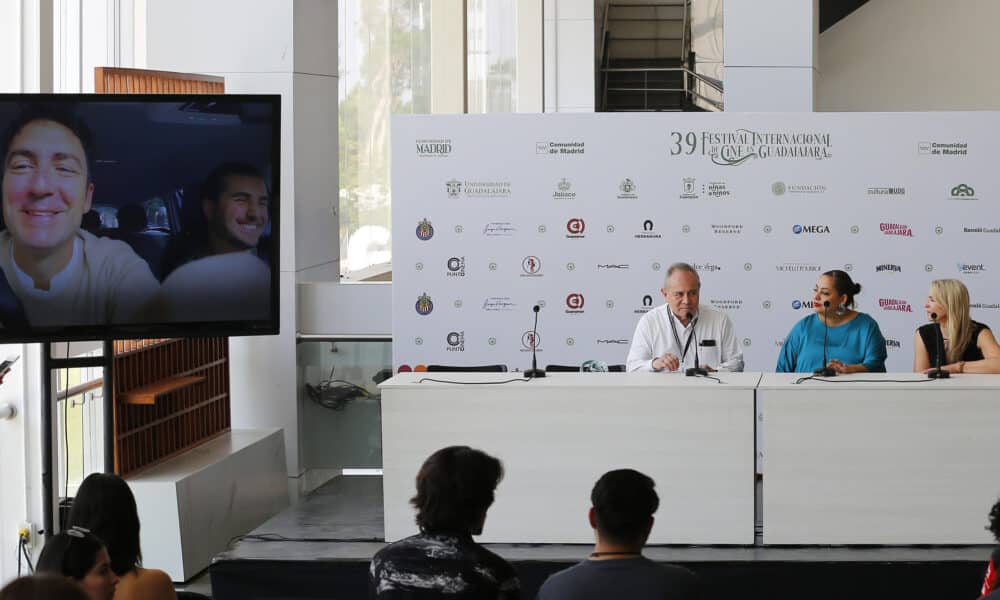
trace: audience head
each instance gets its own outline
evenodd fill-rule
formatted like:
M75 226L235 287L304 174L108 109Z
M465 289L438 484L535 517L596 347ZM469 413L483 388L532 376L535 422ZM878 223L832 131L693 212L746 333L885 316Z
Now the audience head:
M987 529L993 534L995 541L1000 542L1000 499L998 499L996 503L994 503L990 510L988 518L989 518L989 524Z
M422 465L416 478L417 495L410 500L417 510L416 521L422 532L448 532L477 535L482 533L486 512L494 500L494 492L503 476L502 463L497 459L481 451L465 446L452 446L436 451Z
M110 558L103 542L84 528L73 527L55 535L47 542L40 555L36 570L40 573L60 574L78 582L91 600L112 600L119 578L111 568Z
M861 285L853 281L848 273L842 270L836 269L822 273L817 281L814 299L814 307L819 313L824 310L823 301L829 300L831 309L835 309L842 306L846 309L852 309L855 305L854 297L861 292ZM822 290L828 290L827 294Z
M92 473L82 483L74 499L67 524L87 529L107 543L113 570L120 576L132 571L141 561L140 536L140 526L135 499L127 483L116 474Z
M0 590L0 600L89 600L87 595L78 584L62 576L51 574L39 574L34 576L22 577L14 580Z
M591 495L591 523L602 540L618 545L630 547L640 547L645 544L653 525L653 515L659 507L659 500L653 480L644 474L631 469L620 469L607 472L594 485Z
M209 241L213 254L246 250L256 247L269 221L269 210L270 196L263 174L253 165L235 162L222 164L211 172L201 187L202 207L208 227Z

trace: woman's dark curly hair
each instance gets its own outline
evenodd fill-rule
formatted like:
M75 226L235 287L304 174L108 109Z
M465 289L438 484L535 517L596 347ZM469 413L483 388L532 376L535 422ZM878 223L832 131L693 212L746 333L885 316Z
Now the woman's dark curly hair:
M483 516L494 500L494 491L503 476L503 466L499 460L481 451L465 446L452 446L436 451L423 463L416 478L417 494L409 501L417 509L416 522L422 532L445 532L478 534Z
M988 516L989 520L989 524L986 529L990 531L998 542L1000 542L1000 498L991 508Z

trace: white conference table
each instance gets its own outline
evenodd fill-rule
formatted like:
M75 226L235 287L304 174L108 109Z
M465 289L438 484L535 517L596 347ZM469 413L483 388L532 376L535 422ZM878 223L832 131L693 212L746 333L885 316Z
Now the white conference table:
M422 462L433 452L448 445L470 445L502 459L506 472L478 541L497 543L592 543L593 535L587 520L592 485L602 473L615 468L635 468L655 479L661 502L649 543L751 545L754 540L754 395L761 373L720 373L723 385L708 379L658 373L551 373L544 379L495 384L521 375L510 373L404 373L382 383L383 480L386 541L394 541L417 532L413 509L407 501L415 494L414 479Z
M988 544L994 541L985 529L988 511L1000 492L1000 376L964 374L933 382L916 373L851 375L832 378L830 382L807 381L795 386L796 374L763 374L757 393L758 409L763 420L759 439L763 450L763 542L769 544Z

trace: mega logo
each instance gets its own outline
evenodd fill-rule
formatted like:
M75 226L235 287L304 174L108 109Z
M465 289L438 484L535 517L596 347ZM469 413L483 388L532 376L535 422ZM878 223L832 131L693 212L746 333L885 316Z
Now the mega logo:
M792 307L794 310L805 309L810 309L814 308L814 303L812 300L808 300L804 301L796 299L792 301Z
M879 306L884 310L888 311L905 312L909 313L913 312L911 306L906 300L879 298Z
M536 256L526 256L522 261L523 276L540 276L541 266L541 260Z
M416 235L419 240L426 241L431 239L434 234L434 229L430 221L425 218L419 222L416 228Z
M522 351L530 351L533 349L537 351L541 351L540 347L540 336L534 331L529 330L524 332L521 339L523 348Z
M424 292L423 294L419 296L415 304L415 309L418 314L423 315L429 315L433 310L433 303L431 297Z
M580 218L572 218L567 221L566 227L567 233L566 238L583 238L586 227L584 220Z
M913 237L912 229L908 225L893 223L880 223L880 229L885 235L896 236Z
M584 296L579 293L572 293L566 296L565 303L567 308L565 312L569 314L582 313L585 303Z
M812 234L830 234L830 227L826 225L807 225L795 224L792 228L793 233L797 235L805 233Z

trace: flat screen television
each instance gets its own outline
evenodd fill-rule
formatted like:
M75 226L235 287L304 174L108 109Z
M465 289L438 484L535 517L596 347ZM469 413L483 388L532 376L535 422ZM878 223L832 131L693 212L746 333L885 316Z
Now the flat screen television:
M0 342L277 334L279 326L280 95L6 95L0 94L0 201Z

